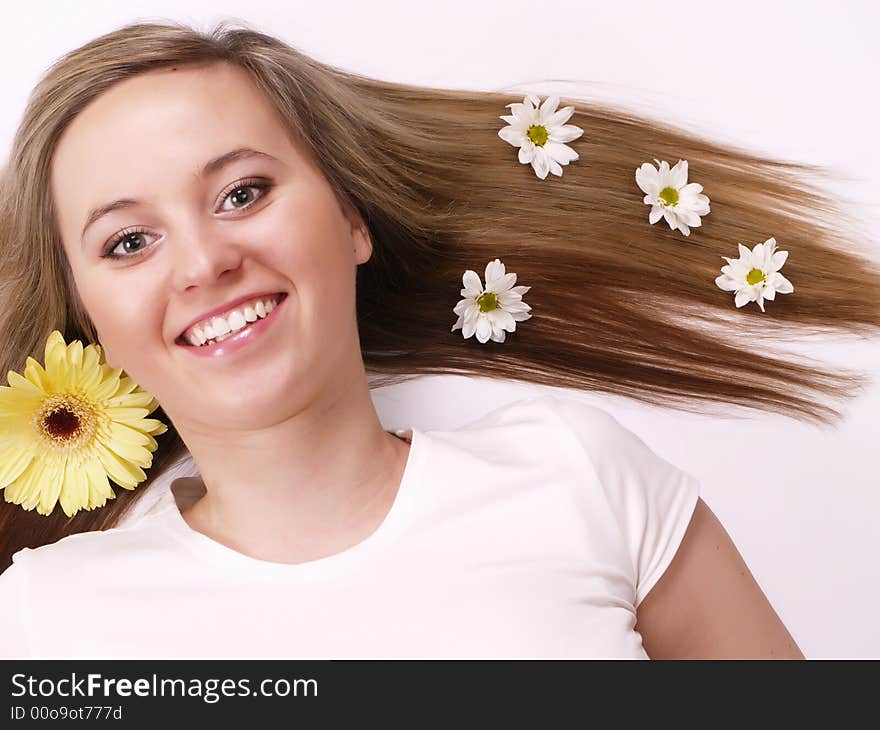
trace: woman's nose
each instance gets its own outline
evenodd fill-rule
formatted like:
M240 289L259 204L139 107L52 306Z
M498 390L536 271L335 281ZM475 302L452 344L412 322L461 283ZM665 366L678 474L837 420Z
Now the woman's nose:
M172 244L173 275L177 289L184 290L193 286L211 286L227 271L240 267L243 256L243 246L236 242L228 235L218 235L215 228L213 235L207 225L195 229L191 228L189 234L182 236L178 233L177 238Z

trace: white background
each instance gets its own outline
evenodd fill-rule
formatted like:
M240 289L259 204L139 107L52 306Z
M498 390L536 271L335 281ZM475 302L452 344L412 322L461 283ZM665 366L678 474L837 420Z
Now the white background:
M451 0L429 5L409 1L321 2L164 2L32 2L5 16L0 126L4 160L30 90L51 61L98 35L134 20L180 20L207 29L220 18L239 18L332 65L389 80L444 87L545 92L544 79L581 82L576 92L659 116L699 133L781 158L823 164L848 181L833 189L850 198L876 238L880 240L880 154L877 143L880 12L874 2L842 1L832 8L827 1L649 2L473 1ZM876 455L880 418L880 377L869 392L849 407L846 423L830 430L767 414L739 420L692 416L596 395L577 396L608 409L660 454L702 480L702 497L722 520L758 581L805 654L811 658L880 658L880 623L871 618L880 599L878 580L880 492ZM540 390L534 386L458 377L430 377L373 393L386 428L415 425L423 429L453 427L497 406ZM857 366L879 375L880 337L876 343L810 342L804 351L838 364ZM519 284L530 284L520 271Z

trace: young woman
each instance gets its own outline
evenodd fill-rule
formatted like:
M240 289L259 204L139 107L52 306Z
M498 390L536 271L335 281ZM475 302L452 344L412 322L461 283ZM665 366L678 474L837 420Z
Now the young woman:
M7 459L3 478L0 652L5 656L135 657L803 657L689 475L661 458L602 409L550 394L516 401L454 431L384 430L372 402L366 370L384 374L463 373L615 393L669 406L716 400L827 420L836 413L816 396L847 397L862 379L775 359L729 337L732 314L746 333L759 320L865 331L880 324L875 292L880 276L814 214L820 194L796 180L793 167L731 150L619 112L579 102L571 122L586 130L577 152L540 178L497 135L507 95L422 88L367 79L323 65L264 33L222 26L207 35L179 25L135 24L96 39L57 62L33 92L2 180L0 366L19 371L56 328L70 341L100 345L107 361L152 395L167 433L142 439L89 415L90 402L69 396L63 441L41 420L42 445L65 455L63 480L28 481L24 456ZM632 173L645 159L689 159L717 205L682 256L682 230L650 224ZM712 283L721 255L735 256L737 242L773 237L790 249L798 296L777 298L772 314L741 307ZM505 283L479 300L499 316L491 326L468 310L458 333L448 321L463 272L486 264L486 279ZM140 467L125 464L126 449L101 446L116 433L153 452L144 484L100 497L86 453L122 486ZM80 344L46 351L46 361L76 369L85 358ZM505 265L528 281L530 307L514 291ZM509 338L499 334L531 308L534 316ZM17 437L10 413L0 416L7 438ZM221 316L235 335L208 328Z

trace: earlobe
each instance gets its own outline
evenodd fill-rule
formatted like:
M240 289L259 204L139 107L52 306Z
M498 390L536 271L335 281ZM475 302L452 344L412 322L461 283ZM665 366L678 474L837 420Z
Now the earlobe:
M371 236L369 230L364 223L353 230L356 244L354 250L358 264L364 263L368 261L372 255L373 245Z
M359 264L368 261L372 254L373 244L369 228L362 216L355 206L347 200L341 200L340 203L343 213L350 225L351 234L355 244L353 251L356 255Z

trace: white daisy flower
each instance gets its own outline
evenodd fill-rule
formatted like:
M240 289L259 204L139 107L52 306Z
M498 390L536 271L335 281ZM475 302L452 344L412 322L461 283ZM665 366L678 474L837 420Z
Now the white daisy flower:
M671 170L667 161L661 161L655 159L660 171L647 162L636 169L635 175L638 186L646 193L642 201L653 206L649 216L649 222L654 225L662 216L674 231L677 227L687 237L690 232L689 226L697 227L701 225L701 216L710 212L708 196L701 193L703 186L696 183L687 183L688 171L688 161L680 160Z
M751 251L742 244L738 244L740 256L736 261L722 256L729 264L721 268L722 274L715 279L715 283L724 291L736 291L735 304L739 308L751 301L755 301L764 313L764 300L774 300L776 293L790 293L794 291L793 285L779 271L787 259L788 251L775 251L776 239L771 237L764 242L756 245Z
M562 166L579 158L578 153L564 143L581 137L583 130L577 126L565 123L572 115L575 109L572 105L556 110L560 100L559 96L550 96L541 105L539 97L533 94L527 94L522 103L512 103L505 106L511 109L511 115L499 116L509 124L498 132L499 137L514 146L519 147L518 161L523 164L531 164L537 176L544 180L549 172L558 176L562 176Z
M516 273L505 273L505 265L497 258L486 266L485 273L486 287L483 288L478 274L472 270L467 270L462 277L464 288L459 292L464 298L452 309L459 317L451 331L462 329L465 340L475 334L478 340L483 344L490 339L497 342L505 342L505 331L514 332L516 328L516 322L532 318L528 311L532 308L522 301L522 296L532 287L526 286L513 286L516 280Z

